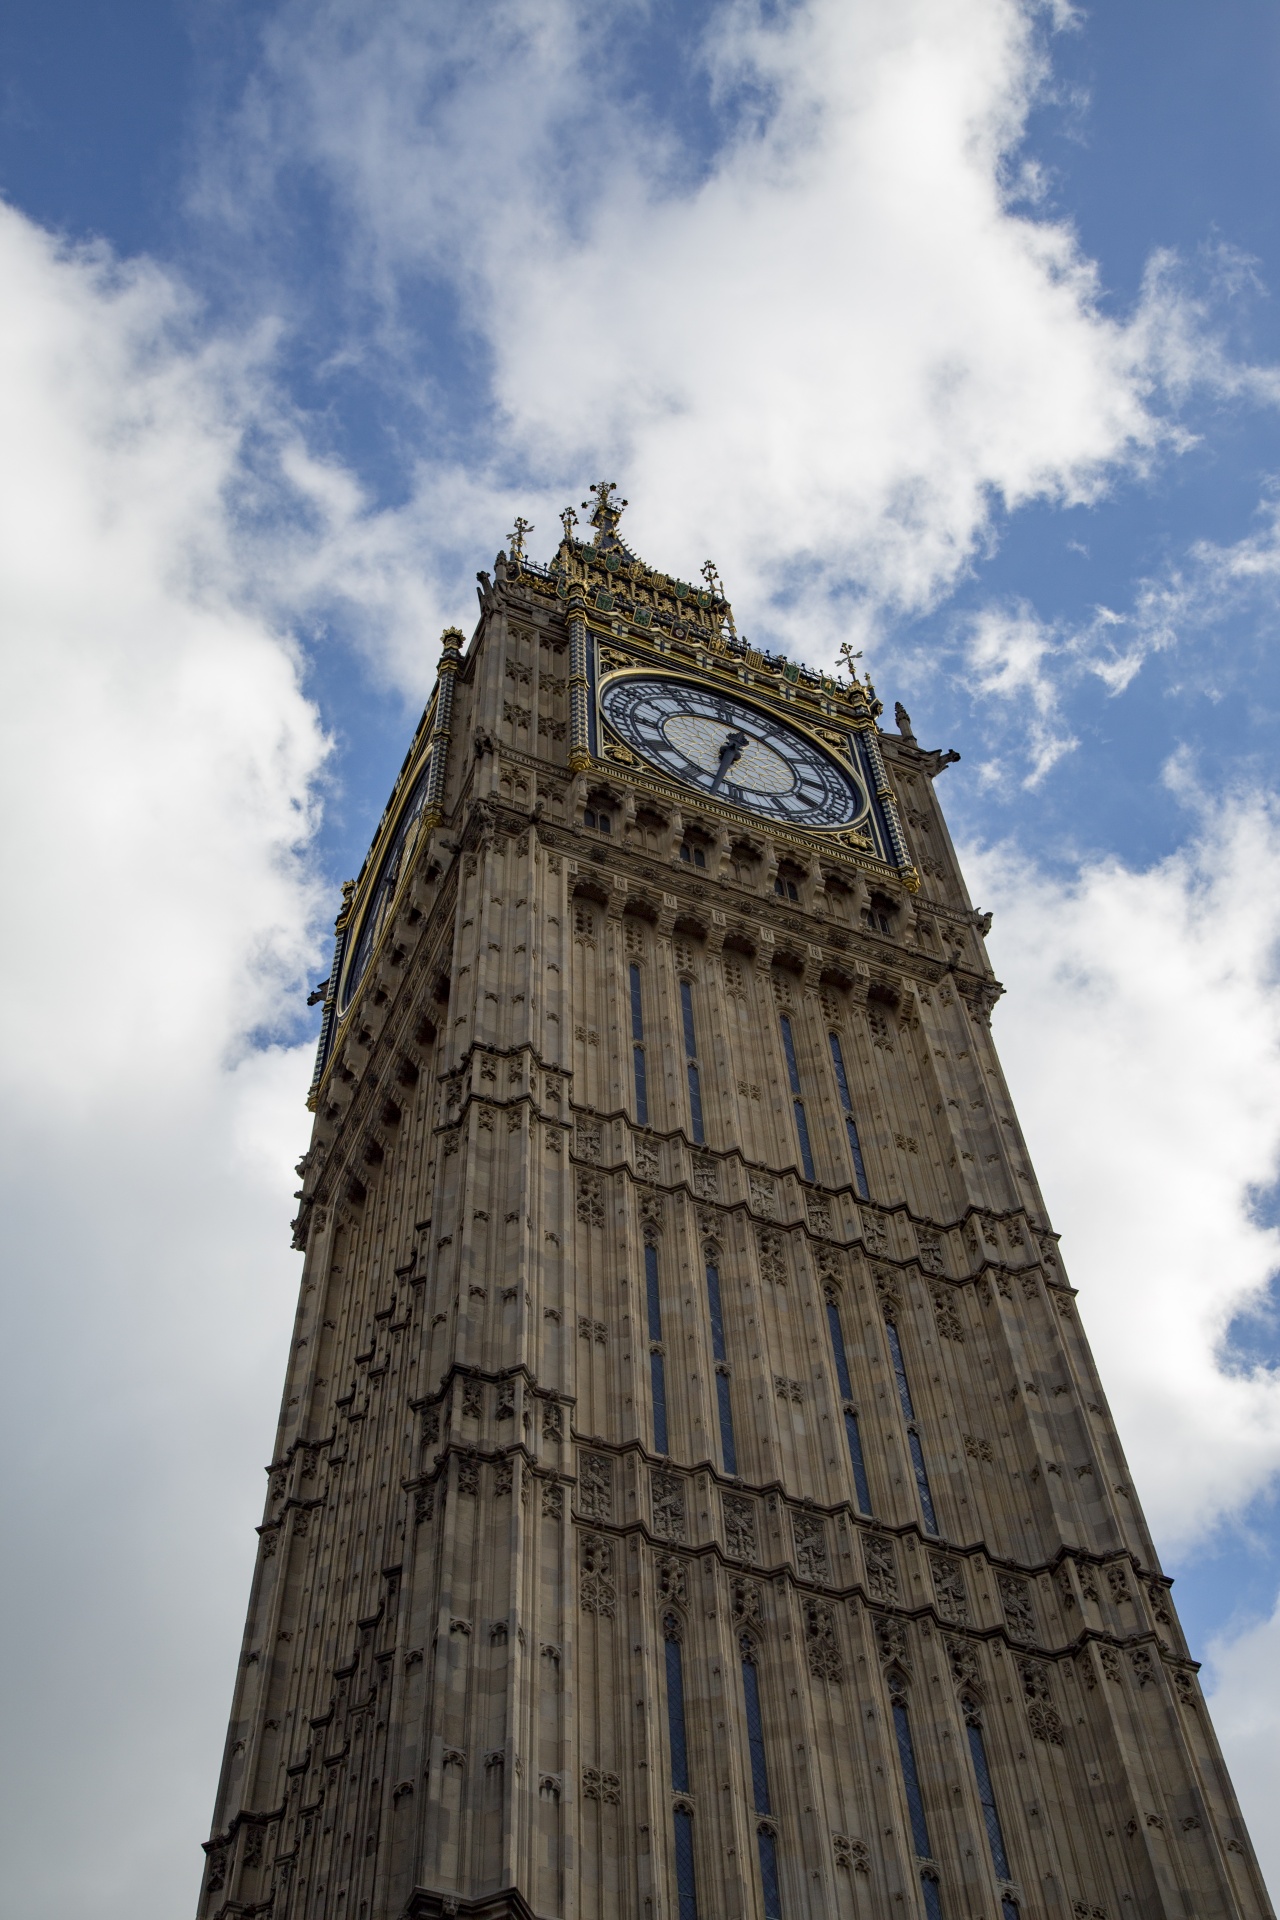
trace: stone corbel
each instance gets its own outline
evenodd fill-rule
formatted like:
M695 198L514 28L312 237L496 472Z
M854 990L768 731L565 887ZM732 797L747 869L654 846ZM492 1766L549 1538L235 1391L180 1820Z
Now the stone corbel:
M660 938L669 939L673 930L680 904L677 896L665 893L662 896L662 905L656 917L656 930Z
M726 916L721 910L713 908L710 915L710 922L707 928L705 939L705 949L708 955L718 955L723 948L727 930Z

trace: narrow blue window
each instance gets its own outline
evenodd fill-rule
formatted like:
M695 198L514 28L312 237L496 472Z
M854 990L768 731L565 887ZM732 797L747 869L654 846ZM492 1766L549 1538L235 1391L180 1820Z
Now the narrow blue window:
M905 1695L899 1688L892 1693L892 1708L896 1737L915 1850L919 1858L930 1859L931 1850L918 1771Z
M704 1128L693 1014L691 982L681 981L680 988L692 1130L695 1144L704 1144Z
M697 1907L693 1839L693 1816L687 1807L679 1807L674 1812L674 1844L679 1920L697 1920Z
M732 1418L729 1377L726 1370L716 1369L716 1384L723 1470L727 1474L736 1476L738 1472Z
M768 1814L771 1810L765 1753L758 1678L753 1651L749 1645L742 1660L742 1673L755 1812Z
M705 1271L713 1352L716 1363L716 1385L723 1468L729 1474L737 1474L736 1451L732 1419L730 1384L725 1342L719 1272L715 1262L707 1261Z
M670 1614L664 1617L665 1653L669 1739L671 1758L671 1785L676 1792L687 1792L689 1788L682 1663L682 1650L679 1637L680 1627L677 1616Z
M653 1243L647 1243L645 1249L646 1301L649 1337L651 1342L650 1363L654 1442L655 1451L665 1454L669 1451L664 1356L661 1348L662 1330L658 1277L657 1249Z
M754 1806L757 1814L768 1815L771 1811L758 1680L753 1643L744 1636L740 1642L744 1696L750 1757ZM776 1838L769 1824L761 1823L757 1830L758 1851L763 1897L763 1909L767 1920L781 1920L781 1908L776 1845Z
M781 1015L780 1022L791 1092L793 1096L793 1109L801 1154L802 1166L805 1179L811 1182L815 1179L814 1166L806 1115L802 1097L792 1028L789 1016Z
M763 1911L765 1920L781 1920L781 1905L775 1835L766 1827L761 1827L758 1832L758 1848L763 1898Z
M870 1514L872 1510L857 1414L852 1404L853 1394L837 1301L833 1297L827 1297L827 1317L841 1395L844 1402L844 1420L859 1507L863 1513Z
M648 1125L646 1060L643 1042L643 1014L641 992L641 970L634 962L630 967L630 995L636 1116L640 1125Z
M992 1784L981 1726L975 1711L966 1703L968 1741L994 1869L998 1877L1007 1880L1011 1877L1007 1855ZM1006 1907L1013 1906L1012 1902L1005 1902Z
M922 1876L922 1889L927 1920L943 1920L939 1885L935 1875L925 1872ZM1005 1903L1006 1909L1002 1920L1010 1920L1007 1908L1010 1903ZM1016 1907L1013 1912L1016 1918Z
M856 1122L853 1113L851 1096L839 1036L834 1032L829 1032L831 1055L849 1141L859 1196L864 1199L870 1199L869 1190Z
M909 1450L927 1532L936 1534L938 1529L929 1486L922 1448L907 1379L898 1331L893 1321L886 1321L886 1328L899 1399L906 1425Z

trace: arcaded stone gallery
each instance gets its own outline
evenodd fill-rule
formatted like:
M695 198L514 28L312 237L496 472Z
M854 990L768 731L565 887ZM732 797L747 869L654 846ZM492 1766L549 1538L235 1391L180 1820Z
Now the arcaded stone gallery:
M549 568L525 556L523 522L482 584L475 635L444 634L437 681L359 879L343 892L294 1235L306 1258L200 1914L295 1920L696 1920L1144 1920L1267 1915L1268 1904L991 1040L997 985L937 800L938 777L956 756L919 745L901 706L893 731L852 659L838 681L745 645L711 563L693 585L655 571L625 544L614 487L598 485L586 534L571 511Z

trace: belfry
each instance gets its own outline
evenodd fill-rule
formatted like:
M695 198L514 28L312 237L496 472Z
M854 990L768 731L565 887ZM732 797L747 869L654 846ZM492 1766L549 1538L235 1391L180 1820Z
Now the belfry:
M201 1919L483 1920L1261 1920L1270 1907L1102 1390L992 1042L995 982L934 789L952 755L920 746L901 707L895 732L853 662L838 681L744 643L711 563L692 584L643 564L618 531L624 502L600 482L584 538L572 510L550 567L527 558L523 520L481 587L477 630L444 634L437 681L358 880L344 891L323 1017L295 1238L306 1259L200 1909Z

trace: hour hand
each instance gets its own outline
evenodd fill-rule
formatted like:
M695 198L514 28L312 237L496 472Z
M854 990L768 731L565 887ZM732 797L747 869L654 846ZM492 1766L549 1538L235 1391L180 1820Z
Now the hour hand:
M732 766L737 762L748 743L747 735L738 730L733 730L727 736L720 752L718 769L711 783L709 791L715 792Z

